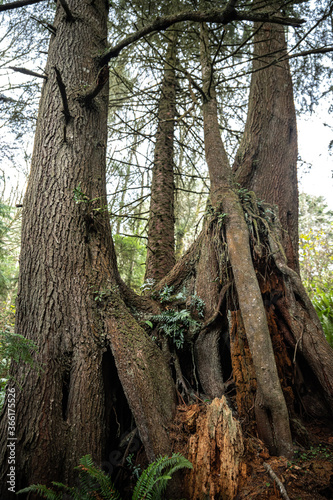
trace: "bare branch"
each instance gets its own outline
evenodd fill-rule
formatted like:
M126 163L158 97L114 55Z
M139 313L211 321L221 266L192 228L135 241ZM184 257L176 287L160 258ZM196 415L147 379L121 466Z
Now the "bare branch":
M34 16L32 14L31 19L32 19L36 21L39 24L49 31L51 34L56 35L56 28L50 24L48 23L46 23L40 20Z
M60 3L64 10L66 14L66 17L69 22L73 22L74 20L74 18L72 14L66 1L67 0L59 0Z
M28 69L23 68L13 67L10 66L9 69L10 69L17 72L31 76L37 77L40 78L47 80L47 76L39 73L37 73Z
M46 0L19 0L17 1L11 2L7 4L3 5L0 6L0 12L4 11L11 10L33 4L42 2Z
M313 49L311 49L299 52L294 54L290 54L289 56L282 58L279 60L291 59L297 57L315 54L323 54L331 52L333 52L333 46L328 46L330 47L321 47Z
M109 75L109 69L107 65L104 65L99 72L97 76L96 80L93 85L86 90L87 91L83 93L78 97L86 101L90 101L96 97L103 88L106 83L107 83Z
M54 68L54 69L56 73L56 78L60 92L63 104L63 113L65 117L65 122L67 125L71 117L69 110L65 84L64 84L59 70L55 67Z
M1 94L0 95L0 103L1 101L3 102L7 102L5 103L10 102L18 102L10 97L6 97L5 95Z
M101 60L101 65L105 65L113 58L117 57L124 48L153 32L163 31L174 24L186 21L220 23L224 25L236 20L240 21L263 22L286 25L299 26L305 22L301 19L277 16L269 13L258 13L256 14L244 12L237 12L233 7L236 1L230 1L227 7L223 10L217 9L213 9L205 11L186 11L171 15L157 18L151 23L131 34L122 40L105 54Z

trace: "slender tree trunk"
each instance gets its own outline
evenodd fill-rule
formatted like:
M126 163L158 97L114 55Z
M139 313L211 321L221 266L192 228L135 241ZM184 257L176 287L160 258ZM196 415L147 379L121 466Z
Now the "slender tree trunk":
M161 87L161 94L158 112L158 124L155 147L151 191L151 198L149 222L145 280L152 279L157 282L171 270L175 262L174 209L174 155L173 151L176 103L176 76L175 71L176 57L177 31L169 31L169 37L163 81Z
M112 450L118 430L116 414L120 404L127 405L120 395L119 377L137 425L149 459L171 450L166 430L175 409L174 387L168 368L162 354L129 313L119 294L120 279L118 274L106 207L105 158L107 135L108 85L94 99L86 100L81 96L101 78L98 55L104 51L107 37L107 4L102 0L87 2L72 0L69 4L74 20L68 21L59 1L54 23L57 33L51 37L46 73L48 77L42 91L30 177L24 202L19 287L17 305L16 331L38 344L37 360L41 369L39 373L23 364L12 366L12 374L20 385L16 384L16 490L31 483L47 483L53 480L72 481L79 458L89 452L98 463ZM7 441L8 423L7 419L8 397L3 410L0 429L2 474L1 499L16 497L7 491L8 455ZM127 421L131 418L127 408Z
M208 50L209 44L207 28L203 25L201 31L201 60L203 79L203 89L205 96L203 107L205 146L206 156L211 182L211 200L213 208L225 216L226 238L240 309L255 369L257 381L257 394L256 398L258 407L257 420L258 430L270 448L277 447L278 453L287 456L292 456L292 442L287 408L281 388L278 375L263 302L255 271L253 265L249 241L249 234L242 207L238 197L232 187L232 174L220 134L217 116L217 105L211 64Z
M262 291L270 289L270 295L275 302L276 311L274 317L285 344L302 353L312 371L311 376L308 369L307 385L301 382L302 389L296 389L298 393L303 392L303 405L309 413L318 416L326 414L325 404L332 408L333 385L332 372L333 353L324 336L319 320L302 284L299 275L298 240L298 216L297 159L297 132L292 83L288 60L280 60L286 55L287 47L284 27L270 24L254 23L254 58L247 119L244 133L233 167L236 179L242 187L253 191L258 198L277 206L281 228L280 232L275 230L275 239L270 237L270 247L277 267L283 274L285 282L283 288L284 299L276 299L282 291L274 285L263 284ZM274 2L260 2L261 9L274 7ZM287 331L281 319L281 315L288 324ZM271 302L270 298L266 300L269 310ZM278 368L283 374L283 364ZM298 373L302 371L296 362ZM282 247L275 242L282 241Z
M278 207L280 221L283 229L282 240L289 267L299 271L298 254L298 196L297 173L297 136L296 117L293 96L293 90L288 59L280 60L286 55L287 47L284 27L267 23L263 26L255 22L254 27L255 34L253 39L254 53L253 72L251 82L247 120L241 144L237 153L234 168L237 181L242 187L255 192L258 198ZM273 8L270 1L269 8Z

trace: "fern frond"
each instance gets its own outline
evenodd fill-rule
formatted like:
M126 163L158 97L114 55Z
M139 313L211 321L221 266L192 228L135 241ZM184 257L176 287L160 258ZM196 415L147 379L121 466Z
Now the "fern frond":
M70 487L62 483L58 482L52 481L52 485L66 493L67 493L68 497L72 499L73 500L87 500L86 497L81 494L80 490L76 487Z
M62 493L57 493L53 490L45 486L45 485L38 484L36 485L32 485L21 490L17 492L17 494L28 493L33 492L48 500L62 500Z
M192 464L184 457L178 453L174 453L171 457L165 456L160 457L154 462L149 465L148 468L143 471L136 485L133 493L132 500L159 500L162 494L166 489L168 482L176 471L182 468L192 468Z
M91 498L93 498L92 492L94 491L99 493L106 500L119 500L120 496L118 492L114 486L109 476L104 473L104 471L94 465L92 458L89 454L80 459L80 465L76 469L80 471L80 480L83 491L86 495L90 495Z

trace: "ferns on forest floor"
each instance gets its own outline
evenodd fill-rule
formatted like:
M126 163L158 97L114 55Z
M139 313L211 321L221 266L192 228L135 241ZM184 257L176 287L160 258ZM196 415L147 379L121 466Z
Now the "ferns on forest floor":
M114 486L109 475L94 465L90 455L86 455L80 459L80 465L75 469L79 470L79 486L75 487L69 487L61 483L55 482L51 482L55 489L49 488L44 485L32 485L19 491L18 493L28 493L32 492L36 493L40 496L49 500L62 500L64 493L69 498L76 500L120 500L121 498L119 493ZM168 482L176 471L183 468L192 468L192 464L184 457L178 453L173 453L171 457L163 456L159 458L148 466L141 474L137 482L133 492L132 500L160 500L166 489Z

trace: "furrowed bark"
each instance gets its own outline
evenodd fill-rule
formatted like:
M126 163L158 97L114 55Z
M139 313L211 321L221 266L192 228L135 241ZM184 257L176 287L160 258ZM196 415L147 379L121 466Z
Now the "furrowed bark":
M176 102L176 76L175 71L176 57L177 31L170 31L163 79L161 87L161 94L158 112L158 119L152 176L150 212L149 217L145 281L149 279L158 282L171 270L175 263L174 208L174 137Z
M254 51L253 73L251 80L248 114L244 134L235 161L233 169L236 175L236 179L242 187L255 192L258 198L278 207L280 220L283 229L282 240L289 267L299 271L298 252L298 195L297 172L297 136L296 117L293 96L293 90L288 59L282 59L286 55L287 47L284 27L265 23L260 30L260 23L254 23L255 34L253 39ZM270 2L269 8L273 7Z
M257 412L257 424L259 433L273 452L275 443L279 454L289 456L293 454L288 412L280 384L278 375L263 302L255 271L253 265L249 240L249 234L242 207L237 195L232 188L231 171L220 134L217 116L217 106L211 64L209 58L208 47L209 43L207 29L202 24L201 33L201 59L203 79L203 87L206 97L203 103L204 131L206 156L211 182L211 204L220 213L225 214L226 240L242 318L251 353L256 374L258 389L256 399L257 408L261 411Z
M38 349L36 361L41 367L39 374L25 364L12 365L11 373L21 386L16 385L16 490L33 483L49 483L53 481L72 483L76 474L74 469L83 455L90 453L98 464L106 458L116 442L116 434L126 429L117 427L117 408L126 401L121 388L122 383L130 408L126 408L127 422L131 422L131 410L150 459L171 452L166 430L175 408L175 392L169 369L160 351L134 320L119 295L124 292L118 273L108 217L105 179L108 102L107 83L90 103L78 98L85 87L93 85L100 70L95 54L104 50L107 37L107 6L104 0L86 3L79 0L71 0L70 5L74 21L68 23L58 2L54 25L58 34L51 37L46 71L50 75L42 90L29 183L24 201L19 286L17 305L16 332L36 342ZM2 413L0 425L1 449L1 499L17 498L7 490L8 456L7 438L8 397ZM66 90L68 113L64 116L64 103L53 67L57 67L63 86ZM122 419L120 426L127 425Z

